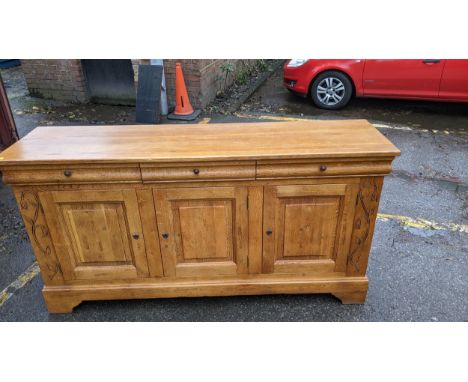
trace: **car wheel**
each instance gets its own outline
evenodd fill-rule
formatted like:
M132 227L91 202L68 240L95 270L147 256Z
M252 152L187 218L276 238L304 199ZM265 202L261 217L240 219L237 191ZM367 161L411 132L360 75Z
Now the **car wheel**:
M322 73L313 81L310 92L311 92L311 97L315 105L323 109L336 110L341 108L348 104L351 98L353 89L352 83L346 75L337 71L329 71Z

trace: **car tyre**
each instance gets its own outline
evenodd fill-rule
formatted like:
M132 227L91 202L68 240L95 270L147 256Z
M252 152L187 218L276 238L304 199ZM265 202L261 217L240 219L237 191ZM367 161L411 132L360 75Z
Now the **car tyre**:
M314 79L310 91L311 98L315 105L320 108L330 110L335 110L340 109L347 105L351 99L353 91L353 86L349 78L343 73L336 71L327 71L322 73Z

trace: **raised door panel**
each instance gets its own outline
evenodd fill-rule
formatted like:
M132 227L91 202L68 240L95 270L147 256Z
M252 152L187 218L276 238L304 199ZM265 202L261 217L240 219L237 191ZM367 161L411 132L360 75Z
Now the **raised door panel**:
M120 191L62 191L40 192L39 196L54 242L62 269L66 279L115 279L143 277L148 277L148 267L135 190L122 190Z
M332 256L333 245L336 235L339 211L339 197L314 197L310 198L301 198L298 200L287 200L284 204L284 218L280 221L284 226L284 235L279 238L284 242L278 245L284 250L280 252L283 258L300 258L318 256L322 256L328 258Z
M181 225L173 227L178 231L176 236L176 243L178 246L178 254L184 257L182 259L202 261L223 259L228 260L233 260L232 229L232 206L230 201L188 201L179 203L179 208L175 212Z
M242 274L248 272L248 231L247 188L237 187L210 187L202 189L192 188L158 189L154 193L164 270L164 275L177 277L192 276L210 276Z
M292 273L299 274L344 272L346 267L346 258L350 242L351 228L357 191L357 184L326 184L322 185L305 185L265 186L264 210L263 273Z

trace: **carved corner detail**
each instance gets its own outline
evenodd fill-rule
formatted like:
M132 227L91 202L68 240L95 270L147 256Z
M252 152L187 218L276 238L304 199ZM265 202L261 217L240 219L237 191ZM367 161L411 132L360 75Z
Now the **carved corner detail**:
M382 178L371 177L363 179L361 181L356 201L355 219L353 225L353 231L348 259L348 267L352 267L352 272L358 274L365 274L363 267L367 267L367 260L363 265L362 256L368 256L368 249L365 247L368 243L372 235L371 229L376 218L382 184Z
M21 191L19 198L19 204L22 216L33 244L36 254L43 276L51 281L62 276L62 271L53 251L49 230L46 224L43 210L38 197L37 193L30 191Z

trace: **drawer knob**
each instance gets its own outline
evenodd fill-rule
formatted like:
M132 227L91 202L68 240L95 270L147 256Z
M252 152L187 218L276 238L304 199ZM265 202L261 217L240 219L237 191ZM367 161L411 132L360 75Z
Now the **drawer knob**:
M200 171L198 168L194 168L196 169L193 169L193 173L196 175L199 175Z
M321 172L323 172L327 170L327 166L325 165L321 165L319 169L320 169Z
M139 234L137 233L135 233L132 235L133 239L138 240L139 238Z
M266 234L269 236L271 236L273 232L271 229L267 229Z
M168 233L163 233L162 236L164 239L168 239L169 235Z
M65 170L64 172L64 176L69 177L72 175L72 172L68 170Z

